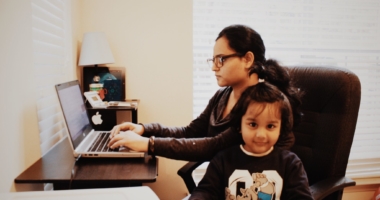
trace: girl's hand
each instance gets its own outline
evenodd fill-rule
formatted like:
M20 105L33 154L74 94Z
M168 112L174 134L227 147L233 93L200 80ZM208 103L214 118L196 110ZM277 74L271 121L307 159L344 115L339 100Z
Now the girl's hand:
M132 150L140 152L147 152L148 148L149 138L143 137L133 131L124 131L126 132L121 132L113 137L110 141L108 145L111 149L117 148L121 146L124 146Z

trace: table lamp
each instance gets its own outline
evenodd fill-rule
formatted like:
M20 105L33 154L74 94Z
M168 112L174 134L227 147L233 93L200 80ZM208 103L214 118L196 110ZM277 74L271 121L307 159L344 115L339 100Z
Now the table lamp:
M100 79L97 69L98 64L105 64L114 63L114 58L111 51L110 47L107 41L106 36L104 32L86 32L84 35L80 53L79 66L94 65L95 69L95 75L93 78L94 83L98 83Z

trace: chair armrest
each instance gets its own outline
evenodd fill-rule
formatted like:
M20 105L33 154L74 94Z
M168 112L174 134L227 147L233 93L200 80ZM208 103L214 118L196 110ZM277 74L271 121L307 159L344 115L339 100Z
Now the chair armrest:
M346 187L351 186L355 186L356 184L357 183L350 178L346 177L330 177L332 178L325 179L314 184L310 186L310 189L313 196L315 200L319 200L324 198L329 195L337 191L342 190Z
M186 164L178 170L177 174L182 177L190 194L194 190L196 186L194 180L192 176L192 172L200 165L204 162L189 162Z

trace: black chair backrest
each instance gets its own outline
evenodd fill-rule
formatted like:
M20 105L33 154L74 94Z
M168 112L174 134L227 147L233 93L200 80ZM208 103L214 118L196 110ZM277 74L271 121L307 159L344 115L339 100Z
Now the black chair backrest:
M288 67L290 75L295 80L295 85L301 89L304 93L301 109L304 115L299 125L295 127L294 132L296 140L295 144L292 149L300 158L303 163L311 185L328 177L344 176L346 169L355 131L361 96L361 87L360 82L357 76L347 69L334 67L300 67Z

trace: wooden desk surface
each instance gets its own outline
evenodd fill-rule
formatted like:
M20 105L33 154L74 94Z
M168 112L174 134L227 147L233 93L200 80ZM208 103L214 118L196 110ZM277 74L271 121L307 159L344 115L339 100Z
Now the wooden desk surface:
M146 182L155 182L158 172L158 159L147 156L143 158L80 158L75 167L75 174L72 182L70 185L71 173L75 159L71 150L68 138L66 138L28 168L17 177L15 179L15 183L54 183L54 190L62 189L77 188L75 189L88 188L123 187L130 186L138 186Z

